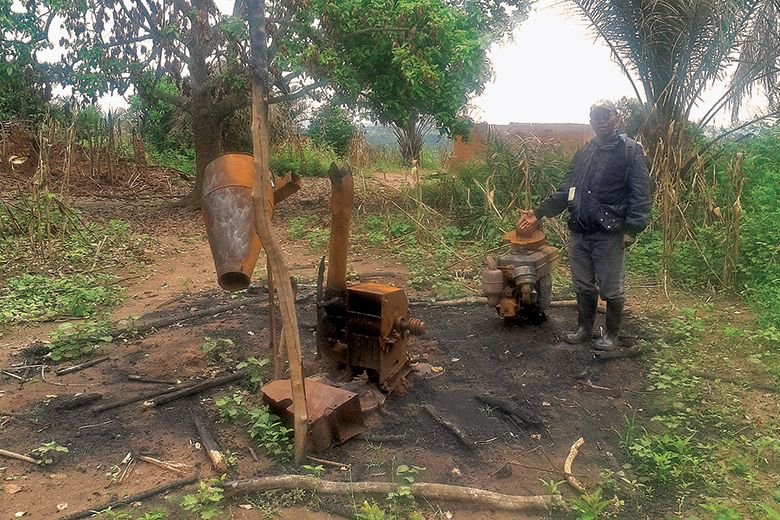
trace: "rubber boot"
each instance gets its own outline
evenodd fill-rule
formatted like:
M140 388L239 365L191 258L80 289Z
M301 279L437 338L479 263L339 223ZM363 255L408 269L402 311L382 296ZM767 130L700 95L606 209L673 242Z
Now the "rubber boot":
M576 332L568 334L564 337L564 341L570 344L581 344L591 340L596 311L598 300L598 296L595 294L591 295L587 294L577 294L578 320L578 328Z
M616 349L619 345L618 335L620 328L624 307L624 300L608 300L606 311L606 333L595 343L594 348L598 350L609 351Z

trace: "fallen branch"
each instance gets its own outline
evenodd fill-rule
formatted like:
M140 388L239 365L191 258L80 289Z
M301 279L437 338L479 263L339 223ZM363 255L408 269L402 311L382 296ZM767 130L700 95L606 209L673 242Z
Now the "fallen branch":
M182 468L187 466L179 463L172 463L159 460L155 458L143 455L137 455L136 457L137 459L157 466L180 475L184 475L186 472Z
M106 334L115 337L128 332L139 334L143 333L152 329L159 329L184 321L201 317L218 314L244 306L251 303L252 298L244 298L221 305L211 307L193 312L189 311L164 318L150 319L142 317L137 320L130 320L123 324L117 324L115 328ZM267 304L260 303L260 308L265 307Z
M214 469L221 472L225 472L228 468L228 464L217 443L207 429L202 419L197 414L193 414L194 422L199 436L204 449L211 462Z
M3 370L4 371L0 371L1 372L6 375L16 379L23 382L25 381L25 378Z
M140 493L126 497L122 499L110 501L100 506L93 508L72 513L62 517L58 520L77 520L95 515L100 512L110 508L112 509L118 506L125 505L144 500L153 496L173 490L188 485L198 482L199 476L193 476L156 487Z
M215 387L225 385L244 378L247 374L247 370L242 370L234 373L204 381L182 389L164 393L161 395L145 401L143 405L146 408L155 407L181 398L190 396Z
M83 369L88 368L108 360L110 356L101 356L79 364L69 367L56 370L55 374L59 376L79 371Z
M442 416L435 408L428 404L424 404L423 409L438 423L446 428L466 447L470 450L474 450L474 444L466 433L464 432L456 425Z
M577 300L554 300L549 303L548 308L554 308L577 307ZM597 311L602 314L606 313L606 303L600 300L597 307Z
M322 459L311 456L307 456L307 459L317 463L334 467L341 469L347 469L351 467L350 463L344 464L339 462Z
M518 419L523 423L538 426L542 424L542 419L537 414L530 410L521 407L512 402L488 395L479 395L474 398L492 408L497 409L506 415L511 419Z
M450 300L441 300L437 301L425 300L413 300L409 302L410 305L415 306L455 306L469 304L487 304L487 298L480 296L471 296Z
M138 375L128 375L126 379L137 382L149 383L162 384L175 385L180 383L177 381L161 380L152 378L148 378L144 376Z
M347 495L360 494L375 494L386 495L407 486L401 483L381 482L334 482L308 476L290 475L274 476L227 482L224 489L227 496L243 495L278 489L303 489L325 494ZM507 495L482 489L433 483L421 483L415 482L408 486L412 494L433 501L448 501L464 503L488 509L508 510L512 511L547 508L560 502L560 495L539 495L523 496Z
M73 409L90 404L103 398L103 394L97 393L84 393L73 396L67 397L58 397L51 402L52 407L56 409L70 410Z
M2 449L0 449L0 456L3 456L9 458L27 462L35 464L40 464L40 461L37 460L30 457L13 452Z
M163 391L156 390L158 391L149 392L126 398L112 403L108 403L94 408L91 410L95 414L138 402L158 397L161 395L172 392L177 390L193 386L197 383L190 383L182 387L181 385L177 387L170 387Z
M564 464L564 475L568 483L576 490L580 492L584 492L585 488L583 484L578 481L572 474L572 467L574 460L578 454L580 449L585 443L584 438L580 437L571 447Z

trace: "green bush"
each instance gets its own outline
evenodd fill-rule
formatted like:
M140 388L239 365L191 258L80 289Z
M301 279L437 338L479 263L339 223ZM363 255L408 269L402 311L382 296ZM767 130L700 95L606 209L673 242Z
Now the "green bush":
M319 148L311 143L304 143L299 146L288 144L271 150L270 167L275 176L279 177L283 176L288 172L292 172L301 177L327 177L328 170L332 162L338 162L338 158L334 152L328 149Z
M314 143L320 148L328 148L334 151L339 157L343 157L346 153L347 147L350 140L357 130L352 117L349 112L340 107L327 104L320 107L309 125L308 134Z
M193 148L171 149L167 149L159 150L154 147L150 147L147 152L152 162L158 165L178 172L184 176L194 178L195 174L195 152Z

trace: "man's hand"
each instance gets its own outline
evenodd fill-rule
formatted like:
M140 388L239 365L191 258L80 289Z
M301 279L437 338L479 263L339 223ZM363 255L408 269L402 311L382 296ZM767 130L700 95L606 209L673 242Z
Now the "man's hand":
M522 231L530 230L536 227L538 220L533 210L525 210L521 212L522 216L517 226L517 230Z
M636 239L632 236L626 233L623 236L623 247L626 248L633 244L634 243Z

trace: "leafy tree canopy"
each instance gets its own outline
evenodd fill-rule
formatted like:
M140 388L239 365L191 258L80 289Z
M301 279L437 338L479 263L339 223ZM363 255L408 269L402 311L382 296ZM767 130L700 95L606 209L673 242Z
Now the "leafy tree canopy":
M325 36L317 45L306 50L306 59L328 75L334 87L346 98L360 101L378 121L400 127L407 125L412 114L432 116L440 129L448 132L457 128L457 116L472 94L479 94L492 73L486 52L492 42L504 36L513 22L526 16L529 3L523 1L503 2L448 2L444 0L348 0L337 2L315 0L311 6L318 13Z
M60 3L54 0L15 2L11 0L0 0L0 119L20 118L25 119L39 117L45 110L45 104L51 96L52 71L50 65L38 63L37 52L50 46L48 39L48 32Z

